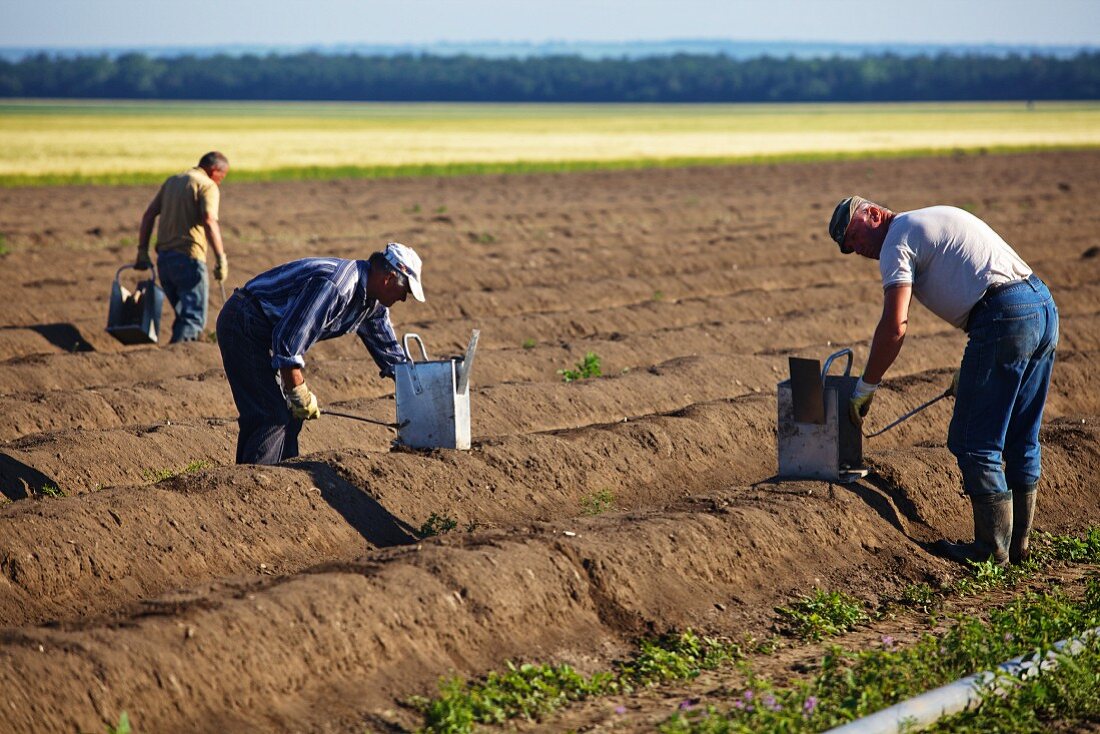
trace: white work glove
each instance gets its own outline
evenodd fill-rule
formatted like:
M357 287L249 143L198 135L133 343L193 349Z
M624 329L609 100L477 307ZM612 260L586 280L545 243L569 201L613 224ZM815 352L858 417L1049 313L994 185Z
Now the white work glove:
M868 413L873 400L873 396L879 385L865 382L862 377L858 381L849 401L849 417L852 423L857 426L862 427L863 420Z
M316 397L304 382L285 393L288 407L293 417L300 420L307 420L319 418L321 414Z
M222 282L226 280L228 273L228 259L226 254L224 253L218 255L213 271L213 276L216 281Z

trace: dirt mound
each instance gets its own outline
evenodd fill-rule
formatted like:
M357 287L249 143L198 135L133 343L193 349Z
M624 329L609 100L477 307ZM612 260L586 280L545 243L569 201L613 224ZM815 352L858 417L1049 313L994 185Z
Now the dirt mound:
M1043 433L1045 469L1036 523L1043 529L1067 532L1100 521L1097 375L1100 258L1082 258L1100 227L1092 202L1100 192L1100 153L1079 152L1021 156L461 179L226 185L222 217L237 281L279 262L316 253L360 258L389 239L409 242L424 255L428 302L394 309L398 332L420 332L434 355L460 352L474 327L483 333L473 377L474 449L464 453L393 451L390 431L329 417L306 426L302 458L277 467L232 467L236 418L215 343L126 348L103 333L109 279L134 246L86 232L124 232L152 194L146 187L7 190L0 225L11 247L0 276L10 301L0 318L0 491L10 501L0 508L0 680L14 706L0 707L0 730L98 730L125 708L140 731L193 731L217 720L224 729L350 731L416 723L395 701L430 689L448 670L475 675L511 659L565 660L598 667L634 636L688 626L733 636L768 625L774 606L816 584L871 597L951 575L956 569L928 551L935 539L968 535L969 513L945 439L950 403L940 403L864 447L874 474L852 485L775 481L775 389L792 355L820 357L851 344L860 363L878 316L881 290L874 263L839 257L824 231L830 206L854 187L899 209L944 202L965 206L994 225L1052 286L1062 315L1062 340ZM903 353L875 401L873 428L943 390L966 339L917 306ZM325 406L388 421L394 416L391 390L355 339L323 342L309 353L308 378ZM600 357L604 378L564 384L558 374L592 352ZM455 528L439 538L418 539L432 517ZM51 231L35 230L20 211L36 211Z

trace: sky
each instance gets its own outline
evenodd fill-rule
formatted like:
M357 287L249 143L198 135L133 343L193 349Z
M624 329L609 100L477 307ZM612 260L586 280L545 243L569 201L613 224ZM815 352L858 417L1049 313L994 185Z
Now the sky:
M513 42L720 39L768 41L813 41L859 43L981 43L1047 45L1100 45L1100 0L761 0L186 0L0 0L0 47L122 47L239 45L420 44L436 42L499 41Z

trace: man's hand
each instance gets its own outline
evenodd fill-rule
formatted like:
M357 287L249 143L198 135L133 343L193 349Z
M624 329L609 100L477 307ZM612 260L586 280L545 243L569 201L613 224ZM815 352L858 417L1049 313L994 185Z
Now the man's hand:
M852 423L858 427L862 427L863 421L869 411L873 398L874 393L878 386L878 384L865 383L861 376L852 394L849 404L849 417Z
M952 378L952 382L945 392L946 395L950 397L958 397L958 392L961 368L955 371Z
M139 249L137 255L133 268L139 271L144 271L150 269L152 266L150 255L147 249Z
M215 280L221 282L226 280L228 273L228 260L227 256L224 252L216 256L217 258L213 271L213 276Z
M293 417L300 420L307 420L319 418L321 414L318 405L316 396L311 392L306 383L302 383L286 392L287 404Z

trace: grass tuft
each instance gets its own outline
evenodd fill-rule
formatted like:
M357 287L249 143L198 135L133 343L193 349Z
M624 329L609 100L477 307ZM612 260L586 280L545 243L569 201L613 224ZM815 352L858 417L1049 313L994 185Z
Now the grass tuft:
M424 538L441 535L448 533L455 529L458 525L457 520L448 516L439 514L432 512L427 519L421 526L418 531L421 538Z
M608 489L601 489L601 490L588 494L582 497L580 502L582 511L588 515L599 515L606 511L614 508L614 497L612 492Z
M155 483L176 477L196 472L211 467L212 463L205 460L195 460L178 470L170 468L154 469L150 469L143 471L142 476L148 482Z

